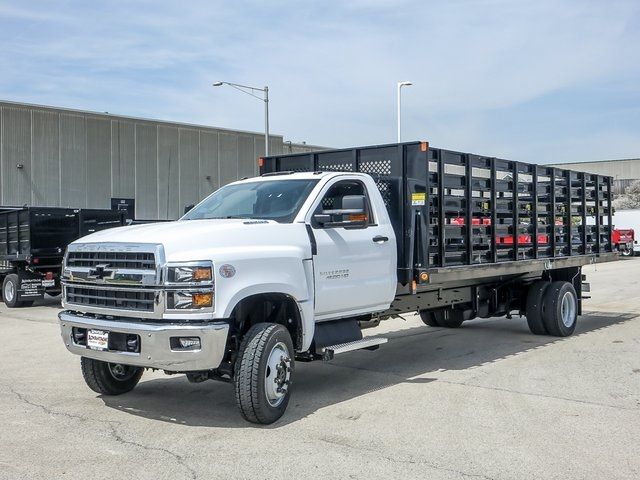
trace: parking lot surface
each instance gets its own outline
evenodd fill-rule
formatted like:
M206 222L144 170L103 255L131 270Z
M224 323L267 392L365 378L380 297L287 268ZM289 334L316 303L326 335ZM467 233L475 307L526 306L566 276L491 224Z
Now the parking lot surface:
M246 423L237 412L231 385L217 382L190 384L185 377L147 371L135 391L119 397L101 397L85 387L77 358L66 351L60 338L57 317L59 302L50 298L29 309L0 309L0 479L230 479L347 478L512 479L640 479L640 258L584 268L593 289L574 336L562 339L530 335L524 318L469 321L457 330L425 327L417 317L386 322L366 334L388 333L390 342L374 352L352 352L327 363L298 364L289 411L277 423L266 427Z

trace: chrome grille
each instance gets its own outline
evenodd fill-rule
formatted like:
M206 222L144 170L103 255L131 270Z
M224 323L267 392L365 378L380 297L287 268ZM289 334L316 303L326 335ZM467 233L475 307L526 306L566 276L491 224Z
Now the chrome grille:
M113 309L128 310L144 312L154 312L155 291L151 290L147 291L139 289L123 289L119 290L111 289L89 288L84 286L70 285L65 285L66 297L66 302L70 304Z
M93 267L103 264L108 264L110 268L114 268L144 270L155 270L155 266L156 262L154 253L150 252L113 252L69 251L66 266L69 267Z

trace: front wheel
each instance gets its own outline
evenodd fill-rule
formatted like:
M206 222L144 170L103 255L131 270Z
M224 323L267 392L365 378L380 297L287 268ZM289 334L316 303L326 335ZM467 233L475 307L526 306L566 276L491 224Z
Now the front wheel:
M265 424L271 424L283 415L288 405L291 389L291 381L294 369L294 349L290 334L282 325L271 323L258 323L250 328L242 341L235 367L234 378L234 383L237 405L243 417L252 423Z
M81 366L83 377L87 385L92 390L97 393L107 395L119 395L131 391L138 383L144 371L144 368L127 365L110 363L84 357L81 357Z

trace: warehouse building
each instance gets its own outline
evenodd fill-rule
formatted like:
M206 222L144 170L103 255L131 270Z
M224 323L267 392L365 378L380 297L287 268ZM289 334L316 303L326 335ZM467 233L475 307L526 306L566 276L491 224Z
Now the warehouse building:
M257 158L264 155L264 134L204 126L136 118L100 113L0 101L0 204L7 206L61 206L77 208L111 208L115 205L130 206L138 219L175 219L181 215L185 206L197 202L221 186L240 178L257 175ZM297 153L314 150L321 147L285 142L280 135L269 135L270 154Z
M576 170L613 177L614 183L613 187L614 195L618 195L623 194L626 188L635 181L640 179L640 157L633 159L627 159L579 162L556 164L554 166L566 169Z

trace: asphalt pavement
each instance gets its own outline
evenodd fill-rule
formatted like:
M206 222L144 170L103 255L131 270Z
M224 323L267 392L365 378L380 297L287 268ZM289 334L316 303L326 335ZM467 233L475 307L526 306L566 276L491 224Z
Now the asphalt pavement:
M283 479L396 479L640 479L640 258L584 268L593 287L574 336L562 339L530 335L524 318L469 321L456 330L425 327L417 317L388 321L366 333L387 333L391 341L376 351L351 352L326 363L298 364L291 401L285 417L268 427L246 423L237 412L231 385L218 382L189 384L184 376L147 372L134 392L114 398L97 395L85 386L77 357L67 353L60 338L56 315L60 309L58 299L48 299L29 309L8 309L0 305L0 479Z

